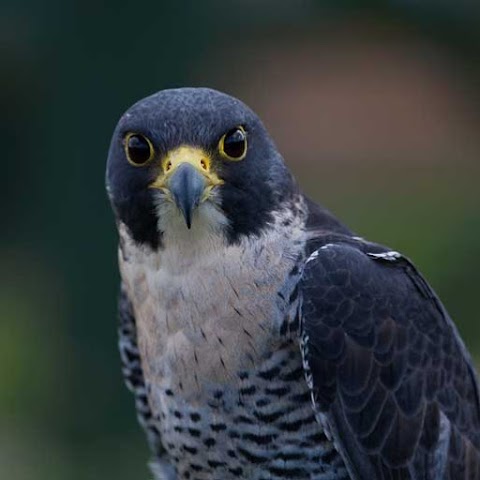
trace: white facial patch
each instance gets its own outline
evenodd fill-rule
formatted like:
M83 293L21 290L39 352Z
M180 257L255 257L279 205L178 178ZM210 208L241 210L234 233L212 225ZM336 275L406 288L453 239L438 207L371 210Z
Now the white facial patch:
M202 244L207 245L211 243L214 236L217 244L219 236L224 238L224 233L228 227L229 221L219 207L219 202L218 195L213 191L210 195L209 199L203 202L194 210L193 215L191 228L188 229L185 219L181 211L171 199L165 194L158 190L155 200L156 211L158 222L158 230L162 233L163 239L163 243L174 246L188 242L189 246L196 244Z

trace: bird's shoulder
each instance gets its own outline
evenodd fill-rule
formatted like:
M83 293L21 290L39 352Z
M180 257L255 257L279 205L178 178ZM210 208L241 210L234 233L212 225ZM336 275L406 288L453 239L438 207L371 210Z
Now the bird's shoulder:
M433 290L407 257L384 246L342 232L317 229L310 237L300 287L302 299L301 336L305 367L318 415L327 423L340 447L355 478L373 478L392 475L407 479L448 470L453 478L463 478L464 468L476 469L480 478L480 409L478 384L472 362L453 322ZM445 460L433 462L432 457L442 449ZM427 458L436 465L428 466Z

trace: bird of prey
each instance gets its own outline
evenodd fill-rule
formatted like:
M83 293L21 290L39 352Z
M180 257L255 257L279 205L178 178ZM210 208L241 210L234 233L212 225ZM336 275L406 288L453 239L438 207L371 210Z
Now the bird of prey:
M472 361L451 318L430 286L406 257L381 245L360 238L301 191L258 116L240 100L207 88L183 88L161 91L136 103L121 118L112 137L107 166L107 187L119 233L119 260L121 279L119 340L124 379L135 397L138 416L153 451L152 471L157 480L227 480L237 478L256 480L480 480L480 415L479 388Z

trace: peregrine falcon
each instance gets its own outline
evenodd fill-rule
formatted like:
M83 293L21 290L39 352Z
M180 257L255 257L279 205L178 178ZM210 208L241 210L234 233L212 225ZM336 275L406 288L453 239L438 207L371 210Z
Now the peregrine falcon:
M358 237L326 210L303 195L258 116L241 101L209 88L184 88L161 91L136 103L121 117L111 140L106 175L107 187L119 234L119 262L121 277L119 341L124 379L135 397L138 416L153 452L152 470L157 480L228 480L236 478L255 480L467 480L480 479L480 414L479 387L472 361L451 318L429 285L405 255Z

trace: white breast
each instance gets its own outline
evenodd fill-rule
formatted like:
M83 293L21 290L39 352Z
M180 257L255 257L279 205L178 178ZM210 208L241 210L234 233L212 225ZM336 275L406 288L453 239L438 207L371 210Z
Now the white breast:
M273 228L259 238L243 240L240 244L227 246L222 237L194 222L192 231L179 224L163 237L163 247L157 253L134 244L124 226L120 226L123 249L119 256L122 279L132 302L136 318L138 341L145 378L148 384L163 389L180 384L186 397L199 402L204 386L229 382L237 371L251 367L270 345L271 340L285 316L285 303L278 295L303 246L303 231L294 225L286 235L285 229Z

